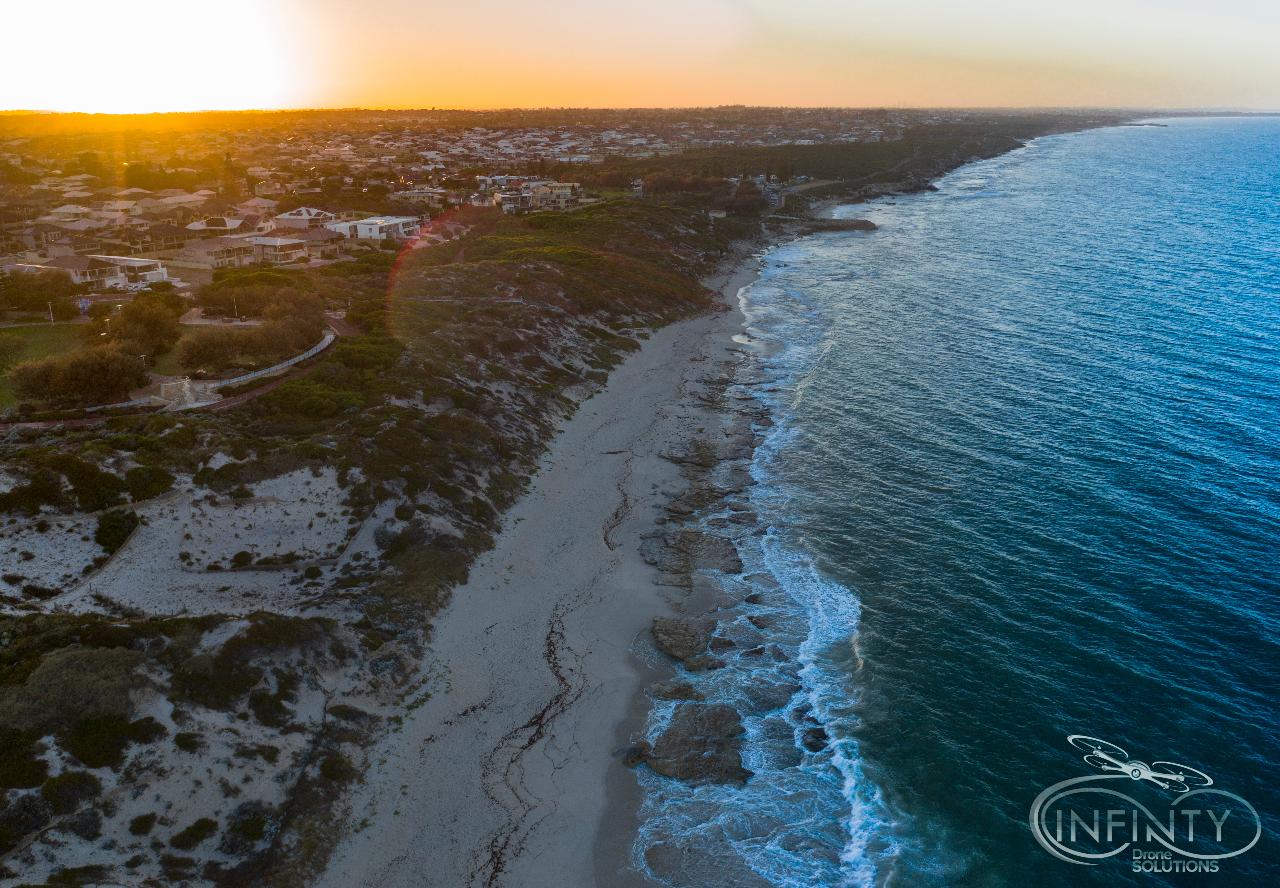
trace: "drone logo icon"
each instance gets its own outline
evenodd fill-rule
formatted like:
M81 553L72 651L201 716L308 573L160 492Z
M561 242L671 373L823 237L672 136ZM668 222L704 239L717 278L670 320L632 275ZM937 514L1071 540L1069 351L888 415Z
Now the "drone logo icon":
M1197 769L1171 762L1158 761L1151 765L1135 760L1130 760L1125 750L1115 744L1083 735L1069 735L1068 742L1075 748L1088 752L1083 761L1105 772L1118 772L1126 774L1132 779L1146 781L1163 789L1184 793L1195 787L1205 787L1214 784L1212 778Z
M1144 762L1130 757L1124 749L1112 742L1074 733L1066 738L1071 747L1085 754L1082 760L1100 773L1070 778L1045 788L1032 803L1029 822L1035 840L1054 857L1073 864L1096 865L1129 852L1133 871L1157 873L1218 872L1219 861L1244 854L1260 840L1262 829L1257 811L1244 798L1216 787L1213 778L1197 768L1169 761ZM1132 788L1132 794L1120 791L1119 781ZM1143 787L1154 787L1164 793L1153 793Z

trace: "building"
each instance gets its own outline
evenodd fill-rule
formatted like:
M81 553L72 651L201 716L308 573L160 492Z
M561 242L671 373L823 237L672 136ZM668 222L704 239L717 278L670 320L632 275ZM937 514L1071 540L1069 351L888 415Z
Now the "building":
M493 192L492 204L502 209L504 213L513 214L539 210L566 210L576 206L580 201L581 191L579 183L562 183L543 180L522 182L518 187L512 184ZM512 177L490 177L491 180L509 179Z
M580 201L581 191L579 183L538 182L528 186L531 193L531 202L534 209L567 210L577 205Z
M419 233L421 226L420 221L417 217L405 216L380 216L357 220L346 220L327 223L326 227L348 238L375 240L406 240L414 237Z
M340 254L340 247L345 238L342 234L329 228L324 227L290 233L290 237L295 238L304 242L307 256L313 260L338 258Z
M422 204L438 208L443 206L447 198L447 192L444 188L426 187L421 187L390 193L390 199L398 201Z
M185 229L194 236L205 236L244 235L262 231L262 226L258 217L254 216L243 218L225 217L215 216L192 222L186 225Z
M73 283L101 288L123 287L128 281L119 266L101 258L79 255L57 256L38 263L17 263L6 267L8 271L32 273L52 270L59 271L67 275Z
M223 237L216 237L188 242L175 256L172 264L207 269L236 268L252 264L257 261L255 248L243 238Z
M264 235L244 238L244 242L252 246L257 261L272 265L280 265L302 261L308 257L307 243L302 238Z
M327 211L309 207L299 207L288 212L274 216L275 228L306 229L322 227L336 220L338 216Z
M244 201L235 208L238 213L243 216L260 216L264 217L274 215L278 206L278 201L263 197L255 197Z
M100 260L114 265L124 277L128 285L143 285L168 280L167 268L158 260L136 257L109 255L91 255L84 258Z

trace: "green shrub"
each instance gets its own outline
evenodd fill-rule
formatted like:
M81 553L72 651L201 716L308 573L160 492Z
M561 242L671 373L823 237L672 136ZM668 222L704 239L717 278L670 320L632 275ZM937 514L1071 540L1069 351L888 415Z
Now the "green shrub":
M140 522L135 512L122 510L112 510L102 513L98 517L94 538L107 554L113 554L123 545Z
M0 789L12 789L31 788L42 785L47 776L47 764L35 755L35 737L28 733L8 728L0 728Z
M129 726L128 734L131 741L136 743L149 744L158 741L167 735L167 729L153 717L148 716L132 722Z
M115 345L104 345L21 364L10 370L10 379L14 390L22 400L83 404L105 404L125 400L132 389L145 385L149 378L142 360Z
M79 646L59 647L41 656L39 650L30 650L28 644L20 646L12 643L9 649L23 658L11 666L6 661L5 648L0 648L0 666L9 666L0 673L0 723L15 729L43 733L65 729L89 716L110 715L117 717L127 726L132 706L130 694L138 682L134 669L145 658L141 653L119 646L83 647ZM110 644L124 643L128 632L117 639L105 630L98 635L93 623L82 628L81 642L87 644L91 638ZM75 626L66 626L68 637L55 633L44 643L68 645L76 636L70 634Z
M149 834L155 825L157 818L156 813L149 813L133 818L129 824L129 831L132 835L139 836L144 836Z
M129 721L120 715L106 714L83 718L64 731L61 737L63 745L78 761L90 768L108 767L114 769L123 764L125 750L132 740Z
M203 744L202 740L199 734L192 732L179 732L174 735L174 744L181 750L192 753L198 752L202 748Z
M208 818L200 818L192 824L172 837L169 842L170 846L182 850L192 850L201 843L216 834L219 825L215 820Z
M349 760L340 753L333 753L324 759L319 768L321 776L332 782L346 782L356 777L356 770Z
M152 498L166 492L171 489L174 481L174 476L163 469L152 466L139 466L127 470L125 477L125 482L131 499L136 502Z
M96 797L101 793L102 786L97 777L87 772L79 771L67 771L44 782L41 788L41 795L50 806L55 814L67 814L78 808L83 801Z

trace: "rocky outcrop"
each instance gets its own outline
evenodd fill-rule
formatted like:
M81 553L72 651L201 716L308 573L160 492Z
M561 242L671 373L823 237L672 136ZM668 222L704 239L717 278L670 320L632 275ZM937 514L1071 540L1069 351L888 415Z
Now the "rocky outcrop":
M877 225L868 219L815 219L807 222L805 227L808 232L847 231L874 231L878 229Z
M641 556L662 573L660 580L665 585L688 586L690 573L700 570L715 570L731 574L741 573L744 567L731 540L688 528L675 531L648 535L641 543Z
M649 692L654 699L665 700L700 701L705 700L704 696L689 684L685 682L663 682L650 687Z
M651 630L655 645L661 651L679 661L690 671L701 671L722 667L724 662L710 655L707 650L715 627L715 622L706 620L697 621L681 618L658 617L654 619Z
M635 758L642 761L659 774L692 783L742 784L751 776L751 772L742 767L741 748L744 729L738 712L727 704L681 703L676 708L667 727L649 749L639 751Z

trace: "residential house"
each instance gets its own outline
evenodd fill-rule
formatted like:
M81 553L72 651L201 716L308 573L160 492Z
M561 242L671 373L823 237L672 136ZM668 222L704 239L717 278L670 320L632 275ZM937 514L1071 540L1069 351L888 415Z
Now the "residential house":
M304 242L307 256L313 260L338 258L340 254L340 246L345 239L342 234L326 227L296 231L288 235Z
M444 205L447 197L446 189L433 187L420 187L390 193L389 197L393 200L409 203L419 203L438 208Z
M137 257L106 255L91 255L84 258L104 261L115 266L128 284L147 284L169 280L166 267L160 262L156 260Z
M261 235L244 238L245 243L252 245L257 260L270 265L281 265L300 261L308 258L307 242L296 237Z
M579 183L539 182L530 185L531 201L534 209L566 210L578 204L580 199L581 191Z
M19 263L7 266L8 271L27 272L37 272L51 270L59 271L67 275L73 283L103 288L124 286L127 280L117 265L95 257L71 255L51 258L37 263Z
M278 201L263 197L253 197L237 205L235 209L242 216L252 215L256 216L267 217L275 215L278 205Z
M401 240L410 239L419 233L421 226L419 218L410 216L381 216L357 220L347 220L328 223L325 227L337 232L348 238L375 240L384 240L388 239Z
M224 236L190 241L176 254L173 264L208 269L235 268L253 264L257 259L255 247L248 243L248 239Z
M306 229L321 227L338 219L336 215L327 211L309 207L299 207L286 213L280 214L274 217L275 228Z
M220 216L214 216L187 224L184 228L195 236L243 236L268 230L260 217L254 216L243 218L236 218Z

